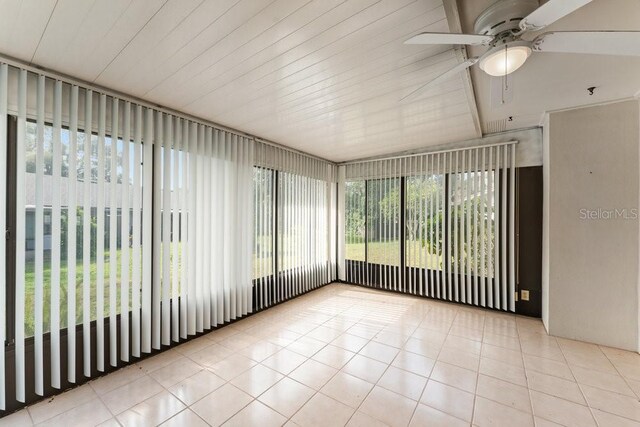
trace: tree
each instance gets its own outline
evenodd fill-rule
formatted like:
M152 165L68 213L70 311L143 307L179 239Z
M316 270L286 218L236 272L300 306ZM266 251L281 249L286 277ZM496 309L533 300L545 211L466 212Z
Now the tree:
M405 178L405 237L407 241L419 241L428 252L437 256L441 263L440 267L451 269L455 266L460 268L469 264L474 274L488 274L494 248L495 225L493 218L493 207L478 190L469 191L469 198L461 189L472 180L477 178L470 174L463 176L451 176L450 183L451 187L449 195L443 194L445 176L439 175L409 177ZM400 219L400 187L398 179L369 181L370 193L369 202L370 206L368 220L373 224L370 230L370 241L375 241L377 222L381 221L384 226L388 224L394 226ZM450 204L447 214L451 219L452 236L447 236L445 208L446 203ZM463 219L476 217L476 221L470 221L468 231L467 224ZM448 242L450 242L451 254L445 257ZM454 241L453 231L456 227L457 223L457 241ZM483 241L485 255L484 262L481 258ZM458 252L457 256L452 252L457 243ZM473 188L478 188L480 183L476 182ZM490 223L491 227L483 225Z
M364 242L366 218L365 215L365 181L350 181L346 183L345 199L346 209L346 222L345 226L346 230L345 235L346 241L352 243L360 243Z
M70 153L69 140L70 136L68 129L62 129L61 134L61 176L65 177L69 176L70 155L76 155L77 176L84 181L85 174L84 167L85 152L84 147L86 134L80 130L77 134L77 148L75 153ZM36 173L38 140L37 123L28 122L26 132L26 151L25 160L27 173ZM44 125L43 153L44 167L43 174L48 175L53 175L53 150L52 146L53 136L53 127L49 125ZM91 182L97 182L98 174L98 164L97 149L98 137L92 134L91 139L90 163L91 167ZM112 141L110 137L105 137L105 151L104 175L106 183L111 181L111 167ZM115 173L119 183L123 181L123 168L122 151L125 147L120 139L117 144L122 147L119 151L116 147L115 154L117 158L117 167Z
M83 220L84 216L84 208L79 206L76 209L76 259L82 259L83 255L83 246L82 246L84 226ZM68 225L69 219L68 210L64 210L61 216L61 255L63 259L67 259L68 235ZM97 238L97 213L94 207L91 209L90 224L90 238L93 243L90 247L90 254L91 258L95 258L97 252L95 243ZM103 232L105 236L105 241L109 240L108 221Z

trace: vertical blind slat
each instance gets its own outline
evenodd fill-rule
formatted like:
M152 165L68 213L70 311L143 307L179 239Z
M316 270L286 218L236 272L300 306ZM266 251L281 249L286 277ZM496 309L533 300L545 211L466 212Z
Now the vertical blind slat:
M44 255L44 166L44 151L45 143L44 138L45 84L45 76L38 76L37 91L37 100L36 167L35 210L35 279L34 302L34 358L35 394L42 396L44 387L43 382L43 335L44 275L43 271Z
M502 310L508 310L509 306L508 292L507 269L507 223L510 222L507 216L507 176L509 168L508 165L508 150L509 146L506 145L501 148L503 153L502 158L501 174L502 176L501 189L502 194L501 198L502 202L497 208L502 210L501 215L501 229L500 236L501 242L500 247L501 265L500 269L501 273Z
M120 294L121 298L120 319L120 359L125 362L129 362L129 355L130 351L129 342L129 331L130 283L130 269L131 265L130 256L130 174L130 148L131 126L131 102L124 102L123 119L122 154L122 190L121 195L122 199L121 210L121 267Z
M473 202L472 197L474 195L472 187L473 181L472 162L473 154L470 150L467 157L466 172L466 210L465 208L466 216L466 233L467 255L466 254L467 263L466 302L472 304L472 268L474 247L472 243L471 232L471 222L472 212L476 212L472 205Z
M211 221L205 220L203 233L205 237L204 248L204 255L206 263L203 273L204 278L203 281L204 285L203 294L203 315L204 321L203 328L210 329L212 322L212 314L216 309L212 305L212 296L211 287L213 283L211 264L210 260L212 255L211 242L212 244L211 229ZM213 190L212 163L212 152L213 138L210 127L205 130L205 153L204 158L205 168L204 172L205 176L204 182L210 190L205 192L204 197L204 208L206 212L213 212L214 197L212 197Z
M419 214L419 225L418 242L420 243L419 250L419 267L418 271L420 275L420 295L424 296L427 294L428 282L428 273L422 275L421 267L427 263L427 259L426 244L422 244L423 236L426 236L427 230L427 213L426 206L427 196L426 192L428 180L427 181L426 172L427 156L421 156L419 162L420 192L421 197L419 199L418 204L420 213Z
M171 340L175 342L179 342L180 321L179 314L180 262L180 228L179 224L180 212L179 213L181 189L179 171L180 171L179 158L181 148L182 134L181 123L179 119L171 118L172 122L174 123L172 136L173 140L173 147L171 151L171 158L172 190L171 207L171 238L172 258L171 299Z
M479 264L480 260L478 252L478 233L474 231L472 239L472 242L474 250L474 262L475 268L474 273L475 277L474 284L474 297L473 304L478 305L480 301L479 294L479 285L480 269ZM480 182L479 159L480 151L476 148L474 151L474 157L475 161L473 171L474 169L473 189L475 194L480 194ZM478 230L478 206L476 205L474 199L473 218L473 224L474 230Z
M440 246L441 227L440 202L440 196L441 192L438 188L435 197L435 206L436 217L435 232L436 252L436 257L444 260L444 257L441 251ZM438 259L438 263L440 267L438 271L436 277L436 297L439 298L441 297L441 277L444 277L443 263ZM436 172L437 176L440 176L441 168L441 154L436 154Z
M378 162L377 166L382 169L381 174L380 191L379 193L381 198L383 194L388 194L388 190L390 178L389 169L391 165L387 162ZM385 221L380 221L382 230L382 238L381 238L383 249L384 247L383 254L384 259L388 259L389 235L390 222L388 219ZM388 262L379 269L383 272L382 284L384 289L389 289L389 277L390 267Z
M163 121L163 133L164 139L159 143L163 144L157 148L162 151L162 158L163 162L162 171L162 207L161 224L162 246L162 270L162 274L161 279L162 283L161 324L161 341L162 345L169 345L171 340L170 333L170 313L171 309L170 304L171 260L170 252L171 228L170 217L171 219L171 166L172 124L171 117L165 117Z
M62 140L61 136L62 128L62 82L56 81L54 85L52 149L52 185L51 244L50 312L50 353L51 387L60 389L61 372L60 337L60 298L61 252L62 233L61 226L61 202L60 191L55 190L61 188L62 176Z
M0 170L7 170L7 101L8 79L8 66L5 64L0 64ZM6 267L6 239L0 239L0 344L4 345L6 337ZM7 182L6 178L6 174L0 174L0 212L7 212L7 207L6 198L7 194L6 187ZM0 410L4 410L6 406L5 383L5 375L0 375ZM0 350L0 372L5 373L5 352ZM0 217L0 230L6 230L6 215L2 214Z
M447 239L447 246L446 259L445 263L447 272L447 289L446 294L449 301L453 301L453 278L452 273L453 267L451 262L452 258L453 243L451 239ZM450 199L451 191L451 179L449 182L449 188L444 197L445 197L444 201L446 204L446 208L449 213L447 216L446 225L446 232L447 236L452 236L452 214L451 216L452 204ZM445 153L446 170L450 177L453 172L453 153Z
M452 210L450 217L452 217L453 225L453 273L453 278L454 282L453 287L454 295L454 299L457 303L459 300L459 262L460 258L459 253L459 241L458 237L459 227L458 209L459 205L459 190L458 185L460 180L460 176L458 168L459 158L460 151L455 151L455 163L453 163L452 176L452 187L449 193L452 199L449 203L449 205Z
M25 209L26 197L25 192L26 170L25 164L26 156L26 138L27 86L27 71L22 69L19 73L18 94L17 146L16 201L16 282L15 305L15 364L16 386L16 400L25 403L25 280Z
M486 164L486 147L482 147L482 156L480 178L481 209L480 210L479 218L481 222L481 240L480 244L481 246L480 267L481 271L480 276L480 305L484 307L486 304L486 275L485 270L486 261L485 254L485 235L484 231L487 227L486 216L486 200L487 196L486 181L486 170L484 169Z
M143 176L141 172L142 154L143 110L139 105L135 108L133 156L133 174L132 223L132 278L131 303L132 307L131 326L131 354L136 357L140 357L141 345L141 303L140 299L141 295L142 278L141 265L142 214L141 209L143 195L141 188Z
M467 301L467 281L466 270L468 259L467 254L468 248L466 245L466 218L468 215L467 202L468 198L467 191L468 176L466 168L466 151L461 151L461 162L459 171L459 175L461 183L460 194L460 231L460 241L459 258L461 261L459 268L461 293L461 302L466 303Z
M428 252L429 266L430 264L429 279L428 296L435 297L434 290L435 285L434 280L437 280L439 260L438 251L433 249L438 247L436 242L435 248L431 245L427 246ZM435 212L436 216L438 210L434 211L434 195L429 193L428 204L428 210L430 218L429 223L429 242L435 242L434 229L434 223L433 216ZM434 180L434 167L435 155L430 155L425 158L427 158L426 168L428 171L427 179L433 182ZM428 188L424 189L428 192Z
M194 186L197 198L195 208L195 230L202 230L204 218L202 214L204 203L203 199L205 190L203 152L204 138L202 126L198 125L196 128L196 151L195 162L197 173L197 177ZM196 259L195 272L196 270L195 285L196 332L203 332L203 309L204 305L203 296L203 282L204 244L202 232L198 232L195 237L196 241L195 255Z
M142 203L142 243L141 247L143 259L142 268L141 319L141 351L144 353L151 353L151 348L152 276L152 260L153 252L152 248L153 236L152 232L153 216L153 195L151 190L153 187L153 128L153 124L154 114L152 109L145 109L143 143L143 173L142 194L143 198Z
M163 113L157 111L155 114L155 127L153 143L153 183L161 189L157 192L152 190L153 207L152 224L153 231L152 236L153 269L151 299L152 297L151 314L151 347L154 349L160 349L161 341L161 321L162 317L161 308L163 295L162 291L163 271L163 267L162 256L163 252L162 235L162 175L163 169L162 152L164 132L163 123Z
M68 221L67 258L67 380L72 383L76 383L76 302L77 280L77 256L76 252L77 244L77 193L78 171L77 167L78 137L78 113L79 87L74 84L71 88L69 114L70 121L69 126L69 167L68 172L69 182Z
M119 128L119 103L118 99L112 99L111 124L110 150L109 205L109 337L110 365L116 367L118 358L117 343L117 291L118 271L117 252L118 254L117 235L117 214L118 206L117 204L118 192L117 184L118 180L118 156L117 152Z
M106 95L101 94L99 99L98 124L98 163L97 186L97 264L96 315L97 322L96 335L97 346L96 351L97 368L100 372L104 371L104 323L103 319L105 318L104 299L105 290L104 285L105 233L106 229L105 224L105 193L104 189L105 183L105 151L106 139L105 135L106 119Z
M187 331L188 335L193 335L196 331L196 263L197 254L196 251L196 210L197 188L196 184L197 178L197 124L193 122L189 122L189 148L188 161L189 173L188 194L189 196L187 225L188 229L188 257L189 275L187 295L187 320L188 324Z
M510 150L509 187L509 216L510 220L509 225L509 292L510 310L514 312L515 310L516 275L515 254L516 245L515 236L515 202L516 196L515 192L516 184L516 177L515 173L516 165L516 149L515 145L511 145Z
M493 238L494 226L494 196L495 198L494 187L495 184L494 179L494 147L489 147L488 152L487 181L487 201L488 203L486 216L487 230L487 279L488 286L487 293L487 304L490 308L494 308L494 287L495 283L494 264Z
M91 199L92 166L91 162L92 152L92 131L93 113L92 109L93 101L92 91L86 89L84 98L85 104L84 118L85 116L84 131L83 168L83 279L83 323L82 327L83 357L83 372L86 377L91 377L91 309L91 222L92 218Z
M188 175L187 152L189 148L189 124L187 120L179 119L180 127L182 131L180 153L181 186L180 193L180 247L182 252L180 262L180 338L186 339L187 335L187 316L188 282L187 277L189 257L188 220Z
M225 263L225 248L221 245L216 245L215 258L217 260L216 269L216 281L215 294L217 323L223 323L225 320L225 289L224 285L225 275L224 267ZM216 175L215 190L218 194L222 194L225 184L225 166L226 160L224 159L225 147L224 133L216 131L217 138L215 143L217 164L219 164ZM226 211L216 211L215 222L217 226L216 240L221 242L224 238L225 226L224 222ZM224 202L224 197L220 197L220 202Z
M409 244L410 254L409 256L410 260L409 276L410 284L410 291L412 294L416 294L416 282L417 278L414 275L415 271L414 267L415 259L415 248L413 244ZM410 224L415 224L416 220L415 213L416 215L415 208L416 197L409 197L405 196L409 204L409 218ZM414 156L409 158L409 169L406 175L413 178L415 175L415 160L418 158ZM405 194L409 189L409 185L407 181L405 184ZM413 236L409 236L413 242ZM405 265L401 267L405 270Z
M105 234L105 197L104 193L105 171L105 149L106 95L101 94L99 98L98 123L98 146L97 197L97 260L96 273L97 277L96 296L96 362L98 371L104 371L104 320L105 316L104 305L104 274L105 244L104 240Z
M500 147L496 147L496 163L494 171L492 175L493 177L494 195L494 231L495 235L493 248L494 252L494 258L493 262L494 268L494 275L495 297L494 295L495 308L500 309L501 305L500 297L501 295L501 286L499 266L499 247L498 243L500 240L499 234L500 214L500 192L495 186L499 184L500 162L501 162L500 151Z

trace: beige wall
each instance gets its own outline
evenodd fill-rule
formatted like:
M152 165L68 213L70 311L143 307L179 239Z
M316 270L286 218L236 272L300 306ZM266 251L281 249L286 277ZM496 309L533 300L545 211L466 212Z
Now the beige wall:
M582 340L632 350L638 350L638 293L639 221L633 215L639 207L640 135L640 111L638 102L633 100L611 104L550 113L544 133L544 175L545 181L543 241L543 306L543 317L546 326L552 335ZM606 213L614 209L625 210L627 218ZM590 214L600 219L585 219Z

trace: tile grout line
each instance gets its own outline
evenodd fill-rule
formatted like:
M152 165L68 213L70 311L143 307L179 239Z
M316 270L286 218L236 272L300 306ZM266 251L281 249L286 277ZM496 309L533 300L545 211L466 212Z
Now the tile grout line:
M337 369L335 373L321 386L319 390L315 390L315 389L305 384L302 384L314 391L314 393L306 400L304 404L299 407L287 420L288 421L294 422L292 419L310 400L318 394L322 394L326 397L325 393L321 393L321 389L333 379L342 369ZM328 343L322 341L325 345L315 352L310 356L302 355L306 357L306 361L299 365L288 374L284 376L294 381L299 383L301 383L293 378L288 376L293 372L299 367L303 365L307 361L312 360L318 363L320 363L331 368L335 369L335 368L317 360L313 359L313 357L329 345L333 340ZM328 322L336 318L339 315L337 314L318 325L314 328L299 338L305 337L319 341L315 338L307 336L319 327L324 325ZM347 330L359 323L362 318L360 318L356 323L349 328ZM346 309L341 312L340 314L345 312L354 305L353 305ZM347 333L345 331L340 334ZM334 399L329 396L327 397ZM294 350L289 350L292 351ZM343 402L338 402L341 403Z
M592 386L578 382L573 371L572 364L567 363L575 379L575 381L582 394L584 399L597 426L600 426L600 424L594 413L594 409L619 417L636 422L638 421L616 413L601 409L592 407L584 392L583 386L587 386L595 388L603 391L608 392L622 396L631 397L620 393L613 391L600 388L601 387ZM600 352L612 366L627 385L629 384L625 381L625 377L621 375L615 366L606 354L602 350L599 345L594 344ZM565 352L560 345L563 356Z
M597 345L597 346L611 364L618 374L629 388L638 400L640 400L640 393L636 392L631 386L629 382L630 379L626 377L626 376L622 374L614 362L602 349L600 345Z
M529 398L529 403L531 410L531 417L533 422L533 426L537 425L535 412L533 402L531 391L532 391L529 384L529 377L527 373L526 363L524 359L525 357L525 353L523 350L520 329L517 325L518 325L516 320L517 333L518 335L518 341L520 349L522 363L525 376L525 380L527 385L527 394Z
M570 371L575 382L579 389L582 396L591 415L593 421L596 426L600 426L596 418L587 398L581 385L576 378L572 368L572 364L568 360L566 357L565 351L562 345L556 340L557 344L564 359ZM555 396L553 397L560 398ZM567 399L562 399L565 400Z
M330 344L328 343L324 343L325 345L308 357L307 356L307 360L294 369L288 374L287 373L286 377L292 380L298 382L294 379L289 377L290 374L307 361L313 360L326 366L329 366L312 358ZM320 393L320 390L317 390L304 384L302 384L314 390L314 393L306 400L304 404L299 407L287 420L293 422L293 417L310 401L318 394ZM327 322L335 318L337 316L334 316L319 325L315 328L314 328L302 336L307 338L316 339L308 336L308 335L319 327L323 325ZM328 380L323 384L323 386L327 384L339 371L339 370Z
M431 374L438 360L440 354L444 345L444 341L439 349L438 353L434 361L434 365L431 370L426 382L422 389L420 396L417 400L417 403L409 419L409 425L413 419L418 408L421 403L422 396L424 395L427 386L431 380ZM423 315L422 321L419 323L422 324L424 320L432 310L431 307L427 312L427 313ZM455 320L452 320L451 324L448 329L447 336L448 336ZM414 331L411 336L415 333L415 329ZM445 340L446 342L446 337Z
M480 365L482 362L482 351L484 343L484 340L486 332L486 318L483 318L483 326L481 346L480 355L477 372L476 373L476 384L475 384L473 400L472 411L470 424L473 425L475 420L476 414L476 409L478 394L477 395L480 373Z

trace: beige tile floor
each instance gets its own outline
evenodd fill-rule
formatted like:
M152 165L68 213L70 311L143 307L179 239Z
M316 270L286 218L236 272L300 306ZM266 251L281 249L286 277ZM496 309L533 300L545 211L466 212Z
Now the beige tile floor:
M547 336L540 320L338 284L323 288L209 334L1 419L0 426L10 425L193 426L219 425L240 426L408 426L640 426L640 354Z

